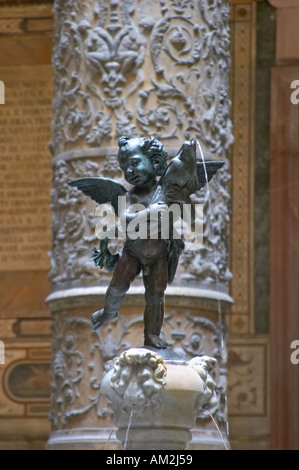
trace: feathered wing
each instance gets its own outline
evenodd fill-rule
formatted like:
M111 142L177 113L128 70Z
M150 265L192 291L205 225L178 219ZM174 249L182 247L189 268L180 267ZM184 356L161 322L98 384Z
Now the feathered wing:
M92 199L99 204L104 204L110 202L117 216L118 216L118 197L123 196L127 193L127 189L126 189L119 183L115 181L108 178L98 177L87 177L68 182L69 185L75 187L80 190L86 195Z
M223 166L225 162L221 161L208 161L204 163L202 162L196 162L196 170L198 182L198 186L197 190L199 190L205 186L208 179L208 183L216 173L218 169L219 169ZM206 171L205 173L205 169L206 167Z

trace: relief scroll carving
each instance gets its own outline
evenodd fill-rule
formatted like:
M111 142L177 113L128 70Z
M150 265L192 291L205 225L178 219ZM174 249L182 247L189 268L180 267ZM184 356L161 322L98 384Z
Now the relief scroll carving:
M230 102L228 94L228 75L230 64L228 21L229 11L228 3L200 0L197 7L194 1L155 2L160 6L154 13L149 2L132 1L128 2L111 2L110 9L103 0L98 3L73 1L65 3L56 1L54 11L57 26L53 62L57 92L53 104L55 115L53 120L51 149L54 155L82 140L82 145L98 146L124 135L153 135L158 138L174 140L174 147L179 138L189 139L194 136L200 139L207 151L223 156L232 141L232 130L229 116ZM148 52L150 59L145 57Z
M137 129L132 120L135 111L127 107L127 99L143 84L143 73L142 69L147 41L132 19L136 2L112 2L109 9L106 2L81 2L73 1L66 4L56 2L54 13L59 26L56 30L56 40L53 56L53 63L58 93L56 93L53 105L55 112L52 129L53 138L51 149L54 154L64 150L68 146L81 141L84 145L99 146L125 134L137 135ZM147 29L148 25L144 25L143 30Z
M84 419L90 415L104 419L113 412L110 407L103 399L100 389L102 378L110 368L114 358L123 351L130 347L130 328L142 320L141 316L127 322L122 315L119 319L120 328L110 324L104 332L100 331L90 333L90 321L83 316L73 315L70 311L65 310L53 314L52 331L53 336L52 349L51 394L51 409L49 418L52 423L53 430L68 428L70 421L74 418Z
M53 187L51 194L52 228L52 250L50 254L51 263L50 268L49 279L53 286L58 285L63 285L68 281L80 279L82 276L89 279L98 279L98 274L90 257L90 243L95 243L96 240L94 226L94 212L88 213L85 203L84 198L78 198L74 195L74 191L68 187L67 182L71 174L78 175L83 173L92 176L98 175L99 171L99 167L97 163L88 160L67 162L63 160L59 160L53 164Z

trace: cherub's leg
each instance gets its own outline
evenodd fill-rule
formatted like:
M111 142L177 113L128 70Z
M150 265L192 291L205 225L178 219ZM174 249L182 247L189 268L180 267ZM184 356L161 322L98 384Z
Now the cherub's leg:
M124 250L116 266L110 283L106 293L104 308L92 314L92 326L94 330L102 326L115 318L118 314L118 310L129 288L131 283L139 272L141 268L139 260Z
M167 348L167 343L159 337L164 319L164 293L166 289L168 280L168 265L166 257L161 257L153 262L144 272L143 277L145 289L145 296L146 306L144 314L144 344L156 347L157 348Z

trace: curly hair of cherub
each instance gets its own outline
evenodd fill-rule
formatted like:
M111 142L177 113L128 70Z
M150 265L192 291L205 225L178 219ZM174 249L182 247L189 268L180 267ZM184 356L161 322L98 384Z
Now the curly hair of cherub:
M137 139L140 141L140 147L144 155L146 155L151 162L153 163L158 161L160 163L156 172L157 176L161 176L164 172L166 170L167 166L168 153L161 142L155 137L151 136L150 138L141 137ZM128 141L132 139L126 136L119 137L118 143L119 149L126 146Z

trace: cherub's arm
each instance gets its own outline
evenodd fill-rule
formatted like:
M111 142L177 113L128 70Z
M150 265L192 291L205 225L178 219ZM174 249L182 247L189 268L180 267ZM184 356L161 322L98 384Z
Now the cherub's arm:
M127 191L120 183L110 179L99 177L89 177L67 182L70 186L75 187L81 191L86 195L99 204L111 203L116 215L118 215L118 210L119 198L126 195ZM115 237L107 232L106 237L101 240L99 249L94 248L93 253L93 259L96 265L103 268L105 264L108 270L113 271L114 268L119 258L119 254L114 255L109 252L108 247L109 240ZM115 230L114 226L111 230Z

